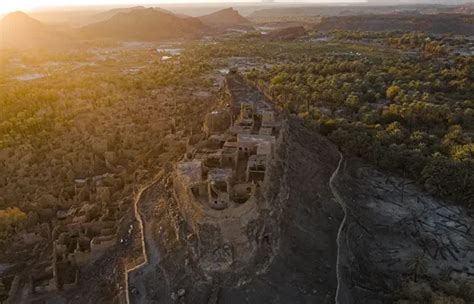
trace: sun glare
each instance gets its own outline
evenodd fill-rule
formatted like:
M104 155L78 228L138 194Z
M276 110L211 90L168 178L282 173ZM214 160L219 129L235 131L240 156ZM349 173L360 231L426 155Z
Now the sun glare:
M30 10L38 6L38 2L28 1L14 1L10 2L10 1L5 3L1 3L0 8L0 14L5 14L16 11L23 10Z
M62 0L42 0L38 1L26 0L14 0L12 1L5 1L0 4L0 15L1 15L16 11L29 11L34 9L38 9L52 7L80 6L115 5L139 5L146 4L144 5L161 4L196 3L211 3L234 2L258 2L261 0L229 0L225 1L217 0L138 0L140 1L132 0L72 0L68 1Z

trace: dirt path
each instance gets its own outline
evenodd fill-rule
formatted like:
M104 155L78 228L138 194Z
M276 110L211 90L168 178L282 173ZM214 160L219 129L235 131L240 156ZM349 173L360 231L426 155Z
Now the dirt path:
M146 252L146 245L143 230L144 232L144 228L143 221L141 215L139 211L138 204L142 198L143 192L152 186L152 184L143 188L137 195L133 205L134 207L134 215L139 225L141 245L142 249L142 253L144 260L143 262L130 269L128 269L125 273L126 300L127 303L130 304L130 298L129 277L130 273L141 268L148 263L148 256Z
M153 237L153 226L151 221L147 220L147 216L152 216L154 208L162 190L161 180L154 182L140 191L134 204L134 215L137 220L142 248L143 262L127 271L125 279L126 281L126 299L127 303L145 303L154 302L157 290L164 287L168 289L169 287L168 277L159 264L161 258L159 250ZM150 279L157 282L163 279L166 281L160 286L148 286Z
M340 159L338 165L336 169L331 176L329 183L329 185L335 199L340 205L344 213L344 217L340 225L337 236L337 259L336 266L337 286L335 300L336 304L342 303L346 303L345 301L341 301L341 285L342 285L341 280L341 275L342 277L341 270L341 239L342 231L344 230L347 218L347 207L342 198L338 192L336 187L334 184L335 179L337 178L340 171L341 166L344 161L343 155L339 152Z

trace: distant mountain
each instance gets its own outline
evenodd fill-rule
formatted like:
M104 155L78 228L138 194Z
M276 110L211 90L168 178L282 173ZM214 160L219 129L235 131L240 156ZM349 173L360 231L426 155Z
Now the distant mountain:
M94 18L96 22L108 20L118 14L123 13L129 13L135 11L141 10L145 10L150 9L143 6L136 6L132 7L124 8L119 8L110 10L96 14ZM160 11L165 13L177 15L172 12L164 9L155 7L154 10Z
M183 37L186 38L199 36L205 30L205 26L199 19L190 17L182 18L161 9L151 8L145 9L135 9L128 12L122 12L115 15L107 20L88 25L80 29L80 33L84 36L90 38L111 38L125 40L158 41L156 40L179 38Z
M232 8L227 8L198 18L205 24L211 26L226 26L245 25L250 23L249 20L240 15L238 11Z
M146 10L146 7L142 6L135 6L133 7L123 8L119 8L105 11L99 13L94 16L94 18L96 22L103 21L107 20L118 14L123 13L129 13L138 10Z
M15 49L36 48L42 48L59 47L68 41L68 37L63 33L59 32L54 28L46 25L22 12L15 12L5 16L0 22L0 48L11 48Z
M385 15L346 16L328 17L324 17L315 29L322 31L340 30L363 31L392 31L396 30L407 31L420 31L435 34L441 34L448 33L468 35L474 35L474 15L442 14L387 14Z

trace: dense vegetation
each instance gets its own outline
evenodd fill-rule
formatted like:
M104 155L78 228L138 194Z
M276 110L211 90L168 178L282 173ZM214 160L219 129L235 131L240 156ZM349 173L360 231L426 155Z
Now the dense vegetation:
M307 122L336 144L347 155L354 155L383 170L414 180L431 192L470 209L474 208L474 59L471 50L474 43L463 36L447 35L431 35L421 32L381 32L347 31L315 32L312 23L321 17L294 16L285 18L269 16L264 21L303 21L308 23L293 35L295 28L285 29L266 36L257 31L241 34L234 33L181 44L182 53L156 49L153 43L119 43L110 39L75 42L76 50L0 51L0 256L13 256L15 262L27 258L28 262L21 266L33 268L32 256L42 250L36 244L33 250L25 250L32 231L52 230L66 222L116 222L128 230L128 239L119 239L125 246L135 228L123 222L139 189L151 182L157 170L185 153L188 136L202 127L202 115L214 106L223 75L217 70L236 66L245 73L246 78L272 99L278 108ZM448 281L427 277L423 255L407 262L406 283L399 292L400 303L473 303L474 285ZM158 33L134 29L109 29L110 22L96 24L105 36L127 37L148 39L179 36L192 32L197 35L202 25L199 20L184 20L170 15L165 23L175 28L160 27ZM321 29L329 23L328 29L340 28L386 28L385 16L377 16L375 25L368 25L364 17L342 17L324 19ZM13 34L26 42L56 48L56 32L45 28L33 36ZM435 32L443 32L459 26L456 15L433 19L450 22L427 23L426 27ZM163 12L151 10L126 15L146 28ZM416 19L415 29L426 28L418 22L430 16L408 17L402 15L392 18L396 28L414 26L403 21ZM45 249L40 255L50 259L54 247L44 241ZM446 265L449 271L445 278L451 277L452 265ZM124 26L114 18L112 26ZM0 279L0 295L5 287Z
M383 32L341 31L333 31L328 36L337 41L350 41L366 43L376 43L382 47L389 47L404 50L419 51L423 54L427 54L440 57L445 56L452 52L456 53L460 49L469 48L469 41L466 37L462 36L447 35L443 36L435 36L420 32L405 32L401 31Z
M474 207L474 145L472 141L474 117L474 58L470 56L455 56L457 48L465 46L462 37L445 36L433 37L423 33L391 32L382 33L337 31L325 36L330 41L314 43L303 41L277 42L265 41L253 33L214 45L208 45L197 50L200 56L208 58L247 58L247 62L260 67L248 70L247 78L264 91L281 107L317 124L322 132L347 152L362 157L378 167L415 180L432 192L469 207ZM315 38L322 38L321 34L316 33Z
M171 116L166 117L166 104L171 99L189 102L194 100L188 90L195 88L209 89L210 80L202 76L212 67L205 58L191 48L180 56L166 61L160 60L162 54L150 49L124 50L118 49L100 56L93 56L89 53L69 54L68 61L49 53L28 53L10 54L0 65L11 74L5 76L0 93L0 242L10 236L19 228L50 220L57 210L64 210L88 200L94 204L95 193L79 194L74 192L74 180L112 172L121 177L115 183L115 199L126 201L142 177L149 177L143 169L155 166L173 153L175 143L166 144L160 139L171 126ZM28 73L40 73L47 76L33 81L19 81L11 76L26 72L24 66L29 67ZM176 85L187 90L175 90ZM21 225L27 217L27 225ZM179 115L175 114L175 124ZM55 62L52 69L50 62Z
M26 214L16 207L12 208L7 208L4 210L0 210L0 240L5 238L11 234L20 224L26 220L27 216Z
M454 49L463 45L462 39L453 37L430 37L425 34L396 32L386 33L352 32L337 31L329 34L330 42L318 43L297 41L285 42L266 41L253 33L214 44L190 44L179 58L162 61L155 50L145 49L130 51L117 49L105 58L95 58L92 65L71 66L71 62L90 61L90 53L73 53L63 58L47 54L39 55L6 53L0 63L6 72L0 75L2 89L0 95L0 146L9 147L30 143L43 144L48 137L64 127L68 128L77 116L119 103L133 104L134 99L148 97L156 88L177 87L209 86L212 80L202 76L229 58L247 58L246 62L263 68L248 70L247 77L274 99L281 107L317 124L321 131L345 151L364 158L377 166L416 180L429 190L472 208L474 201L474 145L472 141L474 115L473 56L452 56ZM15 75L20 73L10 66L13 60L38 67L50 61L64 63L64 68L47 73L49 77L33 82L22 83L8 78L8 73Z
M362 157L383 168L393 170L417 180L431 190L472 208L474 201L474 146L472 139L474 116L474 94L473 75L474 57L458 57L451 62L417 58L374 58L362 56L325 56L313 57L297 63L278 65L269 70L249 72L248 77L266 90L279 103L291 112L317 122L322 132L348 152Z
M175 85L209 85L208 81L199 78L204 72L209 71L210 67L205 58L200 57L191 49L178 60L172 60L165 62L160 62L158 54L148 51L125 52L117 54L118 58L108 59L98 65L86 65L70 74L66 67L61 71L50 74L44 79L29 83L14 82L5 84L0 93L0 148L12 145L17 145L29 140L34 140L49 135L56 125L63 125L73 118L76 114L103 106L109 106L120 100L128 98L134 99L145 94L149 90L159 87ZM33 56L18 56L20 62L30 64L43 64L52 61L60 63L62 59L47 53L43 57ZM148 66L132 74L126 72L130 64L135 65L147 63L151 62ZM87 55L80 55L68 56L70 62L75 59L85 59Z
M324 17L316 27L320 30L324 31L337 30L335 29L351 31L355 30L362 31L392 31L396 30L411 31L423 31L428 33L437 34L457 33L468 36L473 34L472 22L474 18L470 15L458 14L430 14L380 14L349 16L338 16Z

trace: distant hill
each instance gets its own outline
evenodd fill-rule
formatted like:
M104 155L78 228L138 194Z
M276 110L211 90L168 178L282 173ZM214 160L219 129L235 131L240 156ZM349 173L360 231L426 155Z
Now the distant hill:
M240 15L238 11L232 8L227 8L198 18L205 24L211 26L226 26L245 25L250 23L250 21Z
M396 30L407 31L421 31L433 34L453 33L454 34L474 35L474 15L442 14L425 15L417 14L389 14L385 15L346 16L328 17L324 17L316 28L321 31L342 30L365 31L392 31Z
M94 18L96 22L108 20L118 14L123 13L129 13L135 11L141 10L145 10L150 9L143 6L136 6L132 7L124 8L119 8L110 10L96 14ZM152 9L159 11L170 14L172 14L177 15L172 12L161 8L155 7ZM179 15L176 16L180 17Z
M96 22L103 21L107 20L118 14L123 13L129 13L136 10L143 10L147 9L143 6L133 6L135 7L121 8L113 9L105 11L99 13L94 15L94 19L96 19Z
M471 14L474 12L474 8L473 4L452 5L422 4L402 4L396 5L395 2L391 5L379 5L380 1L376 0L369 5L343 5L339 6L323 5L289 7L274 7L257 10L251 14L248 18L252 20L257 20L270 17L283 17L291 16L295 17L300 16L319 16L323 17L336 16L366 15L373 14L391 14L401 12L417 12L423 14L457 13L462 14Z
M58 31L54 28L46 25L22 12L15 12L5 16L0 22L0 48L26 49L29 48L43 48L60 47L70 39L63 33Z
M205 30L205 26L199 19L190 17L185 18L181 18L169 12L153 8L137 9L126 12L119 13L107 20L88 25L80 29L80 33L84 36L90 38L112 38L124 40L131 40L154 41L165 39L170 39L184 37L186 38L199 36Z

